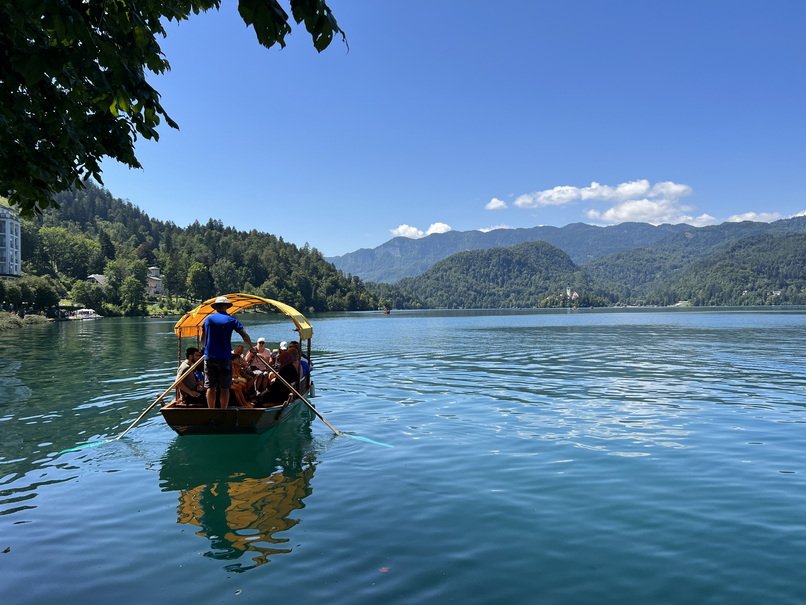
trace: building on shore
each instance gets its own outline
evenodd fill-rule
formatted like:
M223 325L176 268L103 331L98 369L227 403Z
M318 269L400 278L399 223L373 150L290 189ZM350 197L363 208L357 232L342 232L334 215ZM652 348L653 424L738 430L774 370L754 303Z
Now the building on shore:
M0 202L0 277L7 278L18 278L21 274L21 257L20 220L17 211L1 201Z
M164 292L162 285L162 276L160 273L160 267L153 266L148 268L148 274L146 278L146 290L147 294L155 295L156 294L163 294Z

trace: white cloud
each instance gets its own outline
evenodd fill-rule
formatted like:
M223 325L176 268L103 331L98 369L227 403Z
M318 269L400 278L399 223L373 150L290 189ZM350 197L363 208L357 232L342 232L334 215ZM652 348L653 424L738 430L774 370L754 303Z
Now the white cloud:
M690 186L669 181L659 182L653 185L645 179L622 183L615 186L603 185L593 181L590 186L581 188L570 186L560 186L545 190L518 196L513 205L522 208L534 208L555 205L562 205L580 200L619 202L639 201L646 199L676 200L692 193Z
M589 210L585 213L589 219L611 223L632 222L644 222L656 225L666 223L676 224L685 223L697 226L703 226L717 223L718 221L715 217L705 214L694 217L687 213L694 207L681 205L676 199L670 199L652 200L644 198L639 200L631 200L617 204L605 211Z
M390 231L394 237L405 237L415 239L421 238L425 236L425 233L421 230L406 224L404 224L394 229L390 229Z
M521 208L532 208L556 205L562 205L579 199L580 195L578 188L569 186L559 186L552 189L540 191L530 194L525 194L518 196L514 202L514 205Z
M717 218L707 214L703 214L697 217L681 217L686 220L679 221L697 227L701 227L705 226L718 224L720 222Z
M715 223L716 219L706 214L695 217L688 214L694 207L680 204L680 198L693 194L691 186L670 181L663 181L652 184L648 179L637 179L612 186L593 182L587 187L562 186L518 196L514 202L515 206L522 208L537 208L554 205L563 205L578 201L595 202L607 202L614 204L607 210L587 209L584 214L590 219L607 223L630 222L644 222L655 224L685 222L691 224L702 225Z
M650 197L660 197L670 199L676 199L690 195L694 192L690 186L683 184L679 184L669 181L665 181L654 184L651 189Z
M419 239L431 234L448 232L453 229L445 223L438 222L431 225L427 231L405 224L403 224L394 229L390 229L390 231L394 237L405 237L413 239Z
M806 216L806 210L803 210L793 215L789 218L799 217L802 216Z
M439 222L431 225L426 232L426 235L437 233L444 233L448 232L453 229L445 223Z
M585 200L625 201L651 195L652 188L648 180L640 180L622 183L614 187L600 184L596 182L592 182L590 186L579 190L579 198Z
M493 198L485 205L485 209L490 210L506 209L507 205L504 201L497 198Z
M769 213L761 212L763 213L749 212L730 216L725 222L740 222L744 221L767 222L772 222L783 218L781 214L776 212Z
M616 205L602 212L595 210L589 210L585 213L588 218L612 223L631 222L644 222L657 224L668 222L675 217L680 209L664 200L660 201L655 201L644 198L644 199L626 201Z
M502 229L513 229L515 228L509 225L498 225L496 226L489 227L485 228L481 228L477 230L484 233L487 233L491 231Z

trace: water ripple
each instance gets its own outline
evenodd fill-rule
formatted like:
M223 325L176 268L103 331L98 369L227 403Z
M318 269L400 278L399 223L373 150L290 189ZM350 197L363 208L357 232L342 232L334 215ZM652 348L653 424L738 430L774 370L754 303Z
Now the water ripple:
M58 372L42 367L34 352L51 346L45 341L3 346L0 380L31 391L27 398L0 400L0 516L4 521L4 588L27 603L47 602L56 585L64 602L91 602L99 595L128 602L264 600L267 583L288 602L402 603L487 602L610 603L798 603L806 590L800 567L806 541L802 510L806 473L802 451L806 404L803 312L710 310L588 311L338 314L317 317L314 356L317 408L338 430L395 445L388 449L332 433L318 418L287 425L271 439L194 439L175 437L155 412L123 440L59 456L61 448L118 435L174 378L176 342L144 320L99 321L95 327L55 327L51 336L66 355ZM262 317L248 331L274 338L285 333Z

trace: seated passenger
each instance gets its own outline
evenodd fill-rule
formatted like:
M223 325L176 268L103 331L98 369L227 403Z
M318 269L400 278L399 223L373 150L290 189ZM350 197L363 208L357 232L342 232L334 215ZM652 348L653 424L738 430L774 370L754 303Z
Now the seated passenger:
M278 370L279 378L273 375L271 384L258 395L257 402L258 405L274 405L284 403L288 398L291 390L286 383L290 383L293 387L298 380L298 370L294 364L294 357L292 353L286 350L280 352L278 359Z
M232 354L232 382L231 391L234 396L239 407L246 407L251 408L255 406L249 401L255 397L254 386L256 375L245 367L245 362L242 357L238 354L236 349Z
M300 379L306 377L310 372L310 363L308 359L302 351L300 343L297 341L293 341L289 343L289 349L295 349L299 354L299 369Z
M255 387L258 392L266 388L270 381L270 372L265 364L273 364L272 351L265 347L265 338L262 337L258 339L255 353L251 352L247 353L245 359L248 365L256 375Z
M249 351L245 358L247 363L249 364L252 369L265 370L265 366L257 358L259 355L265 362L270 362L272 354L271 350L265 347L265 338L261 337L257 340L256 352Z
M198 374L194 372L190 372L178 385L178 401L186 406L197 407L207 407L205 389L203 385L203 379L199 381ZM202 354L197 348L193 347L186 348L186 358L180 365L177 374L177 378L184 374L201 358Z

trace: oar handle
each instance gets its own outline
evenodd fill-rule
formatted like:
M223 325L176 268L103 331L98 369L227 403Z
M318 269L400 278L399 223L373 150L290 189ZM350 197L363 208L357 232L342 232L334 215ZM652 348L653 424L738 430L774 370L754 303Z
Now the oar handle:
M311 409L317 417L318 417L337 435L343 434L337 430L326 420L322 414L318 412L314 406L300 393L284 378L280 375L278 371L271 367L268 362L259 355L256 358L260 359L267 369L273 373L277 379L278 379L287 387Z
M146 414L182 381L203 361L203 356L193 364L189 369L176 379L174 383L160 395L157 398L134 422L119 435L112 440L119 440L143 418Z

